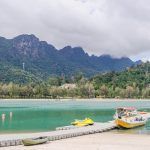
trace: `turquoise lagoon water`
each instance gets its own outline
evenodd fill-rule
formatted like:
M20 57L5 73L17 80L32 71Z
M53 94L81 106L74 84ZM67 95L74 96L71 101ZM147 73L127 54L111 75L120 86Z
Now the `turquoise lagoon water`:
M115 101L96 101L92 100L86 101L71 101L63 102L59 101L57 102L46 100L42 101L38 100L39 101L33 100L25 100L21 101L13 100L9 100L5 101L1 100L0 103L0 134L7 133L30 132L38 132L54 130L57 127L69 125L74 119L85 119L83 118L88 117L92 118L95 122L104 122L108 121L113 120L113 116L115 112L115 108L125 106L134 106L139 109L145 111L150 112L150 101L141 101L143 100L135 101L119 101L121 102ZM146 126L128 130L116 130L112 132L115 132L131 133L146 134L150 134L150 121L148 121L146 125ZM5 119L2 119L1 115L5 113ZM12 116L10 116L10 112L12 112Z

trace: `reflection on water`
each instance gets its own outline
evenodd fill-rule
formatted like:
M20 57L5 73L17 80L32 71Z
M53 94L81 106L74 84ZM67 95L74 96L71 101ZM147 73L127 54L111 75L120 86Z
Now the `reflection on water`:
M54 130L56 127L68 125L75 119L85 119L83 118L88 117L92 118L95 122L104 122L109 121L113 119L113 114L115 113L115 109L116 107L127 106L134 106L141 109L141 110L145 110L150 112L150 102L143 103L139 102L130 102L132 103L126 102L92 102L90 101L85 103L85 102L48 102L50 101L44 102L33 102L25 101L21 103L22 102L13 101L13 103L7 103L5 102L0 105L1 109L0 110L1 119L0 126L0 133L24 132L34 132L45 131ZM133 129L125 130L114 130L113 132L145 134L150 134L150 120L145 126Z

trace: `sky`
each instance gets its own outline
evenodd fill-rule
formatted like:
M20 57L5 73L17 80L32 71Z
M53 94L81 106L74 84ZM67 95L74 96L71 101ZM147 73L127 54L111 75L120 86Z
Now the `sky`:
M40 40L44 40L53 45L58 49L60 49L70 44L73 47L77 46L81 46L89 55L93 54L98 56L104 54L109 54L115 57L129 57L134 60L142 59L143 61L150 60L150 0L0 0L0 35L9 39L21 34L33 34L37 36Z

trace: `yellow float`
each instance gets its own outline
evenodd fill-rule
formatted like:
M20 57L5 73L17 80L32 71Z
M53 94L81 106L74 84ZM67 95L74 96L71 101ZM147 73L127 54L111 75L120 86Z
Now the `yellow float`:
M94 123L94 121L93 120L89 118L85 118L84 120L76 120L70 124L72 124L72 125L80 127L84 126L93 125Z

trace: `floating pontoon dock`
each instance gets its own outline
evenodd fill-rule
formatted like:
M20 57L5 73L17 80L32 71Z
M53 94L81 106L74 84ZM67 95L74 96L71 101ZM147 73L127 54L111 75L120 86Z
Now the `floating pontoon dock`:
M15 134L0 135L0 147L13 146L20 145L22 144L21 140L27 138L31 138L44 137L48 137L49 141L51 141L63 139L79 136L87 135L90 134L99 133L111 130L117 127L116 126L114 122L115 121L110 121L112 122L102 123L93 123L95 124L91 126L81 127L68 126L56 128L56 131L46 132L37 133L33 133Z

